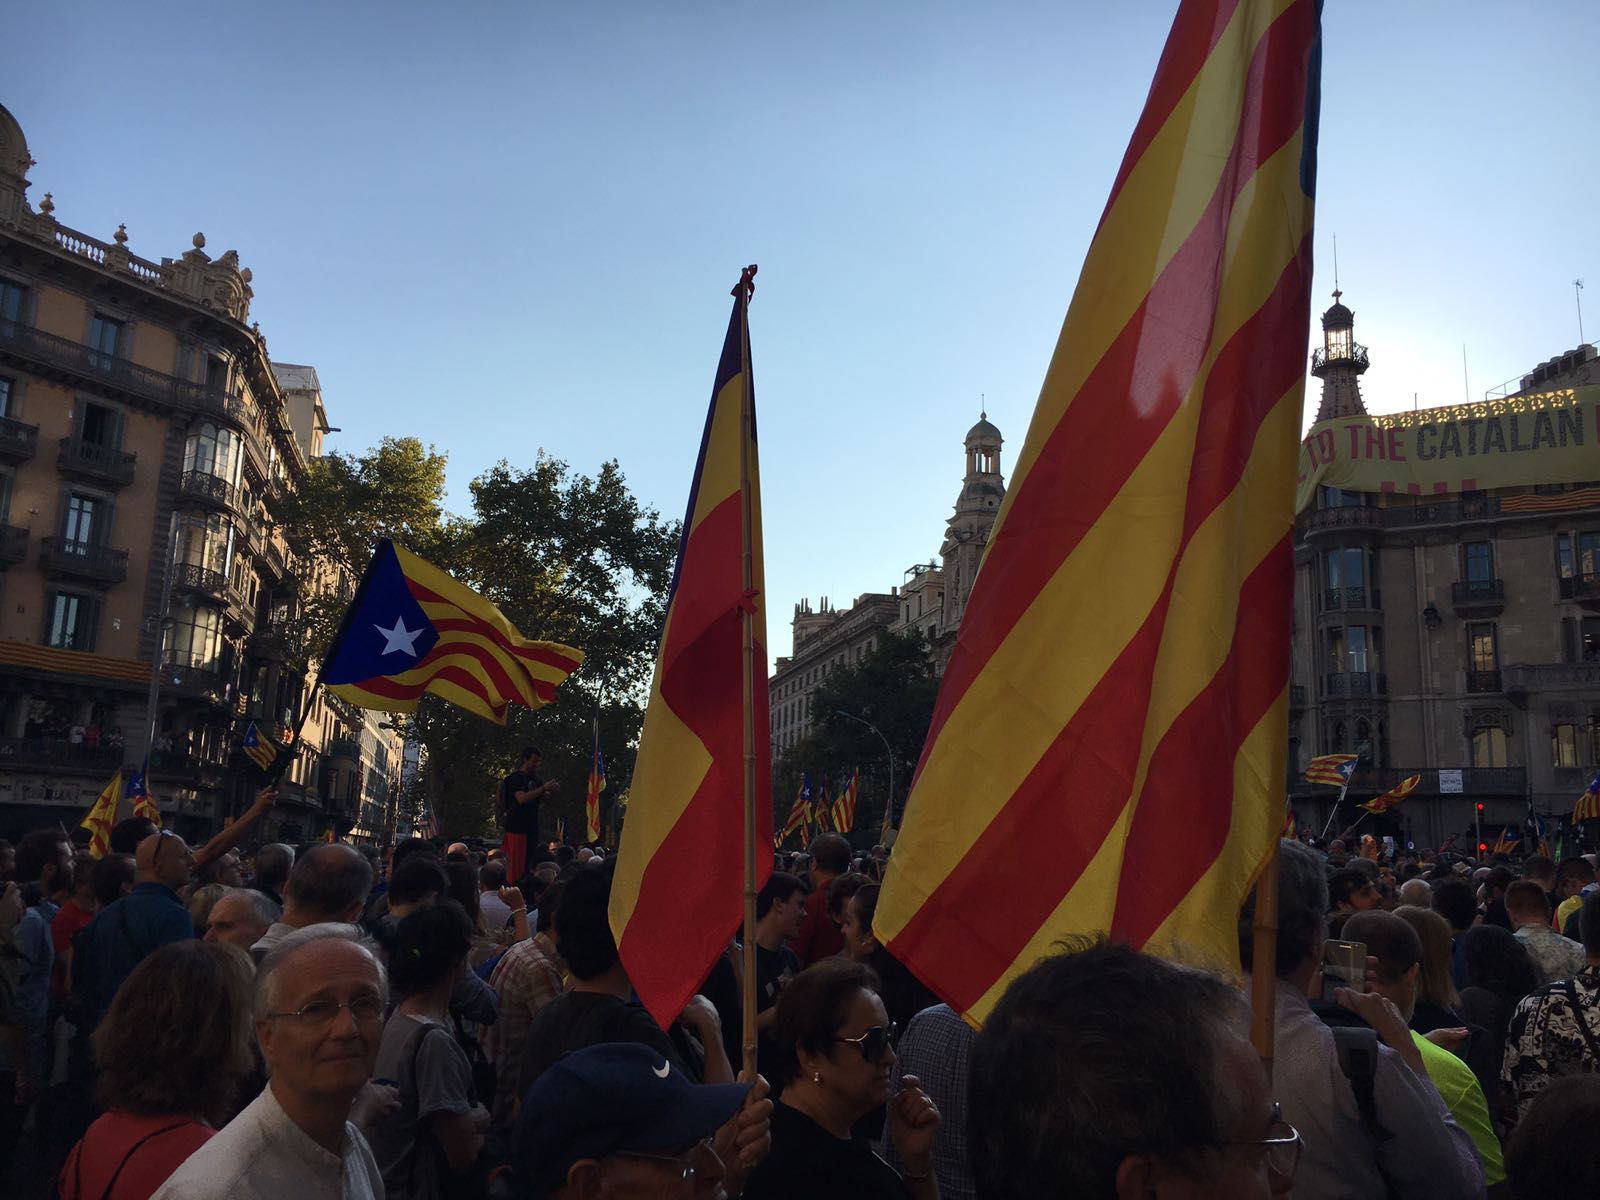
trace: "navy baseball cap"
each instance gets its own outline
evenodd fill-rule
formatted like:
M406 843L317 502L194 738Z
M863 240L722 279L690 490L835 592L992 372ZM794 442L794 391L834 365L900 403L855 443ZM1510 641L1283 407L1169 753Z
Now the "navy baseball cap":
M572 1165L583 1159L597 1159L622 1151L654 1152L678 1148L707 1137L732 1118L752 1086L748 1084L698 1085L649 1046L632 1042L599 1044L563 1055L534 1082L523 1101L513 1136L512 1156L523 1197L542 1200L562 1186Z

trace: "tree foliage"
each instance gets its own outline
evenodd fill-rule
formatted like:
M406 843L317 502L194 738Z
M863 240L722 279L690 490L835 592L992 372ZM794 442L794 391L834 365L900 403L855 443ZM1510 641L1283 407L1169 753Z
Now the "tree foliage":
M774 820L780 830L797 795L803 773L809 773L815 795L827 777L830 797L836 797L854 769L859 768L861 783L853 842L870 846L880 830L889 791L889 764L892 756L896 821L927 735L938 690L938 680L925 642L918 634L885 633L861 661L836 668L810 694L810 732L774 762ZM882 733L881 739L863 720Z

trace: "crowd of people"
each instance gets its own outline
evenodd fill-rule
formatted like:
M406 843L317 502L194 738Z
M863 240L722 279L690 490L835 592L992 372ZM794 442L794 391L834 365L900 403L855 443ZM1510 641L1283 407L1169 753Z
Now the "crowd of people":
M755 939L757 1073L742 1072L744 947L732 940L684 1011L663 1028L637 1000L608 923L612 866L600 848L538 847L512 875L504 853L412 839L379 856L341 843L261 846L241 858L234 847L273 798L265 792L249 815L201 849L137 819L118 825L108 857L76 855L61 829L37 830L0 852L0 1001L0 1193L105 1199L514 1196L563 1200L690 1197L1036 1200L1040 1197L1557 1197L1600 1170L1582 1123L1600 1114L1600 895L1591 858L1478 863L1444 853L1374 858L1287 840L1280 848L1275 960L1253 963L1253 897L1237 917L1244 968L1274 973L1275 1045L1270 1076L1250 1038L1249 984L1091 938L1069 941L1013 981L979 1030L971 1027L874 938L873 918L889 852L858 853L837 833L778 859L758 897ZM1358 979L1323 971L1332 945L1365 961Z

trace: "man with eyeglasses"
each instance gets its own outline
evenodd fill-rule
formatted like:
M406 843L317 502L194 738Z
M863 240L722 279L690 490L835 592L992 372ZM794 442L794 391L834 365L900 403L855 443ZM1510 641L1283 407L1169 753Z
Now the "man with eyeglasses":
M746 1105L752 1086L746 1083L698 1085L659 1054L639 1043L607 1043L572 1052L557 1060L527 1092L513 1139L513 1159L522 1196L529 1200L706 1200L723 1195L723 1183L729 1168L750 1169L768 1150L771 1101L761 1097ZM730 1162L725 1165L712 1142L716 1133L738 1115L737 1124L722 1138Z
M264 1092L181 1166L155 1194L154 1200L308 1200L312 1197L369 1200L385 1195L381 1177L370 1147L350 1116L353 1102L372 1072L381 1040L387 985L383 968L354 926L323 924L301 929L285 937L260 965L254 986L255 1035L271 1075Z
M120 986L138 964L161 945L194 938L193 922L177 891L191 879L194 857L183 837L164 829L139 842L135 856L135 885L130 893L104 908L80 934L81 943L75 951L74 985L84 1005L89 1030L97 1026Z

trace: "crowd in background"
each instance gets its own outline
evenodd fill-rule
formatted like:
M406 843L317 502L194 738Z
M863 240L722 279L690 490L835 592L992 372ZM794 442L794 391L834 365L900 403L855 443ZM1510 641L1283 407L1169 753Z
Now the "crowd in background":
M663 1028L637 1000L608 924L612 867L601 848L538 847L513 880L501 852L413 839L380 856L340 843L234 849L271 794L234 827L200 849L136 819L115 828L110 855L90 859L57 827L0 847L0 1192L129 1200L233 1196L862 1198L1213 1197L1557 1197L1600 1169L1581 1129L1600 1115L1600 894L1591 857L1478 862L1446 854L1350 855L1344 845L1281 844L1275 962L1253 964L1253 899L1238 916L1243 966L1275 974L1275 1055L1270 1079L1250 1041L1246 985L1090 938L1070 942L1013 981L979 1031L936 997L872 933L889 852L824 834L803 854L780 854L756 904L757 1075L742 1073L744 948L735 938L680 1014ZM1330 938L1365 961L1358 981L1323 972Z

